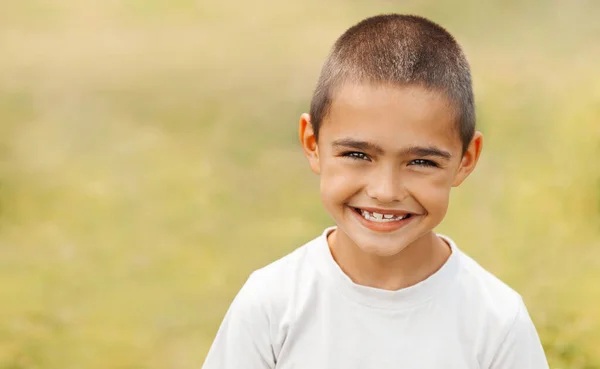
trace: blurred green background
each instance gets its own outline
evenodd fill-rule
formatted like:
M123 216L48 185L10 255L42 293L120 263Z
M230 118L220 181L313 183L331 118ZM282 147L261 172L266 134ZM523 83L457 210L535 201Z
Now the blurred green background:
M600 369L600 3L596 1L395 1L373 0L296 1L88 0L0 0L0 369L53 368L199 368L228 305L250 272L290 252L332 224L319 202L317 178L310 172L297 142L297 117L307 109L319 70L333 41L348 27L366 16L388 12L417 13L440 23L458 38L472 65L480 128L487 138L482 161L467 183L455 191L449 214L439 231L451 235L460 247L522 294L541 335L552 369Z

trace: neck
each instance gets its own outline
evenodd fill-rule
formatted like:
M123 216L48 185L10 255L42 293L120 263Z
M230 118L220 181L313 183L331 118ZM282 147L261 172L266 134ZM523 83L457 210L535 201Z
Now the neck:
M333 258L343 271L355 283L365 286L393 291L412 286L424 280L441 268L451 254L451 250L448 244L431 232L420 238L395 255L384 257L364 252L337 229L328 236L328 242Z

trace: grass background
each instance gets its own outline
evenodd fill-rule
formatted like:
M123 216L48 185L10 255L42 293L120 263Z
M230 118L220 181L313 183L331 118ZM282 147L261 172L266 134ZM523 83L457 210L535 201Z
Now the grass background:
M482 162L466 184L455 191L448 217L438 231L450 234L464 250L522 294L540 332L552 369L600 369L600 113L600 3L593 1L395 1L373 0L294 1L90 0L0 0L0 369L52 368L199 368L228 305L248 274L318 235L331 222L319 203L317 182L305 162L296 139L298 115L306 110L320 67L333 41L349 26L368 15L393 11L425 15L447 27L461 42L472 65L480 128L487 137Z

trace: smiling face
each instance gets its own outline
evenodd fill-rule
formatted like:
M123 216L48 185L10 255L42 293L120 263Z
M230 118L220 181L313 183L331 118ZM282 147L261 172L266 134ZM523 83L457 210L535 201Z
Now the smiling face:
M329 112L320 129L317 143L308 115L303 115L300 122L301 141L312 169L320 175L321 195L324 206L338 226L337 242L354 244L363 252L385 257L396 255L409 246L431 239L431 232L443 219L447 211L451 187L459 185L473 169L481 149L481 135L477 132L466 153L462 156L462 145L456 129L455 115L445 96L419 86L394 86L359 84L346 84L336 91Z

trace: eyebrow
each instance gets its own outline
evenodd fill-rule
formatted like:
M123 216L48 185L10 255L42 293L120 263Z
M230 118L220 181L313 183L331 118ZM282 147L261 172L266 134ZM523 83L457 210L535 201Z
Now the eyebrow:
M442 158L447 160L451 159L452 155L451 153L433 146L410 146L410 147L403 149L399 152L399 155L408 155L434 157ZM332 144L333 147L341 147L352 148L358 150L371 151L381 155L385 151L379 146L371 142L357 140L350 138L336 139Z
M451 159L452 155L450 152L443 150L437 148L433 146L423 147L418 146L414 146L402 151L403 154L411 154L417 156L428 156L439 157L447 160Z
M342 139L335 140L332 144L333 147L343 147L356 149L358 150L371 151L375 152L379 154L383 154L384 150L379 146L375 144L366 141L362 141L349 138L344 138Z

